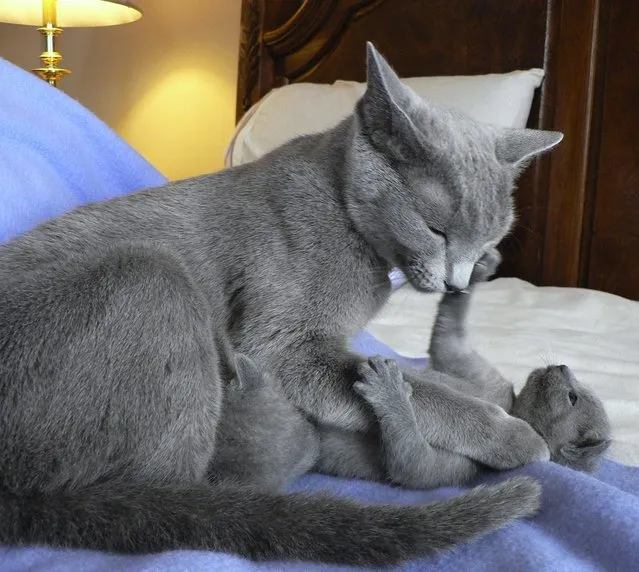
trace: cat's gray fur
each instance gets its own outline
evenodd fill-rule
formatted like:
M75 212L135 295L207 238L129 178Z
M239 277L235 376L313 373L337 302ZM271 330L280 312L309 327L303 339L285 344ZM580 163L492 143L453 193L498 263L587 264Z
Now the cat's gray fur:
M589 388L578 382L571 370L566 365L550 366L533 370L517 397L512 384L471 347L467 331L467 316L474 284L487 278L498 265L499 253L491 249L477 264L467 293L447 293L442 297L432 334L430 348L431 366L444 374L440 381L461 392L495 404L530 424L545 440L549 447L551 460L584 471L595 471L610 443L610 423L603 404ZM360 365L363 381L355 383L355 388L373 408L380 422L381 432L380 438L384 449L384 467L391 481L419 488L465 484L486 470L485 466L468 457L450 450L431 447L424 437L424 426L430 422L419 410L419 402L412 398L413 389L394 360L371 358L368 363ZM369 462L374 465L377 461L371 458ZM486 434L477 438L490 438Z
M315 428L284 396L276 378L260 368L249 358L240 354L235 359L235 374L226 386L220 423L217 428L216 447L209 469L209 480L214 483L228 482L246 485L266 491L276 491L313 468L319 453L319 437Z
M355 444L378 430L373 412L352 389L362 357L349 352L346 342L384 305L390 290L387 269L399 263L416 287L428 291L466 288L474 263L508 232L513 216L512 185L527 160L559 143L562 134L490 127L417 99L369 44L367 89L352 115L328 132L299 138L251 164L82 207L51 220L0 247L0 543L42 543L60 546L138 552L185 548L229 551L260 559L300 559L371 565L393 563L458 544L537 510L540 487L529 480L511 481L494 488L476 490L451 501L420 507L364 506L343 500L267 492L207 482L224 400L218 346L227 331L234 351L249 356L275 377L293 406L332 437L321 440L319 465L330 462L342 439ZM431 371L413 382L424 412L433 416L431 441L497 468L510 468L548 455L547 447L530 426L436 383ZM476 440L477 430L490 432L490 439ZM355 469L342 462L344 474Z

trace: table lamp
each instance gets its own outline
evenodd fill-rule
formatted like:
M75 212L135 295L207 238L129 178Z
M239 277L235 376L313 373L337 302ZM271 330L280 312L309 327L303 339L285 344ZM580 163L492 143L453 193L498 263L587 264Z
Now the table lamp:
M55 50L55 38L62 33L62 27L88 27L118 25L138 20L142 15L140 10L127 1L117 0L0 0L0 22L37 26L44 39L44 51L40 56L43 66L32 71L56 88L61 78L71 71L58 67L63 57Z

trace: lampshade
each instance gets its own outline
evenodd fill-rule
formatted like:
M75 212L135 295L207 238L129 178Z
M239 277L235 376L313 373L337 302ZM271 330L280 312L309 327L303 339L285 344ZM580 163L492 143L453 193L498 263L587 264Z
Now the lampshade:
M107 26L129 23L138 20L142 15L141 11L128 1L118 0L57 0L57 25L63 28L70 27L84 27ZM38 26L43 25L43 0L0 0L0 22Z

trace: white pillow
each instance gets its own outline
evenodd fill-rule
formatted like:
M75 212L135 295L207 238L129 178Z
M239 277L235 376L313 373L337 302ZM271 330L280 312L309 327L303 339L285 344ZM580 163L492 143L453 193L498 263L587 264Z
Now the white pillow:
M322 131L335 125L353 110L356 102L365 90L365 84L351 81L337 81L332 84L297 83L274 89L252 106L239 123L225 153L225 163L227 167L242 164L255 160L276 147L299 135ZM414 77L402 80L423 98L457 109L480 121L506 127L525 127L527 122L535 89L541 84L544 74L542 69L532 69L525 71L515 71L508 73L467 76Z

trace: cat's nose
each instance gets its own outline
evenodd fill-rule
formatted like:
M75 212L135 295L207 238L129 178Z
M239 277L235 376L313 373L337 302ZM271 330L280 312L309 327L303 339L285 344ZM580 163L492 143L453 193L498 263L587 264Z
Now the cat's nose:
M445 282L444 284L447 293L459 293L464 292L464 288L459 288L454 285L450 284L449 282Z
M446 288L449 291L458 293L467 290L472 272L475 264L469 263L458 263L453 266L445 282Z

